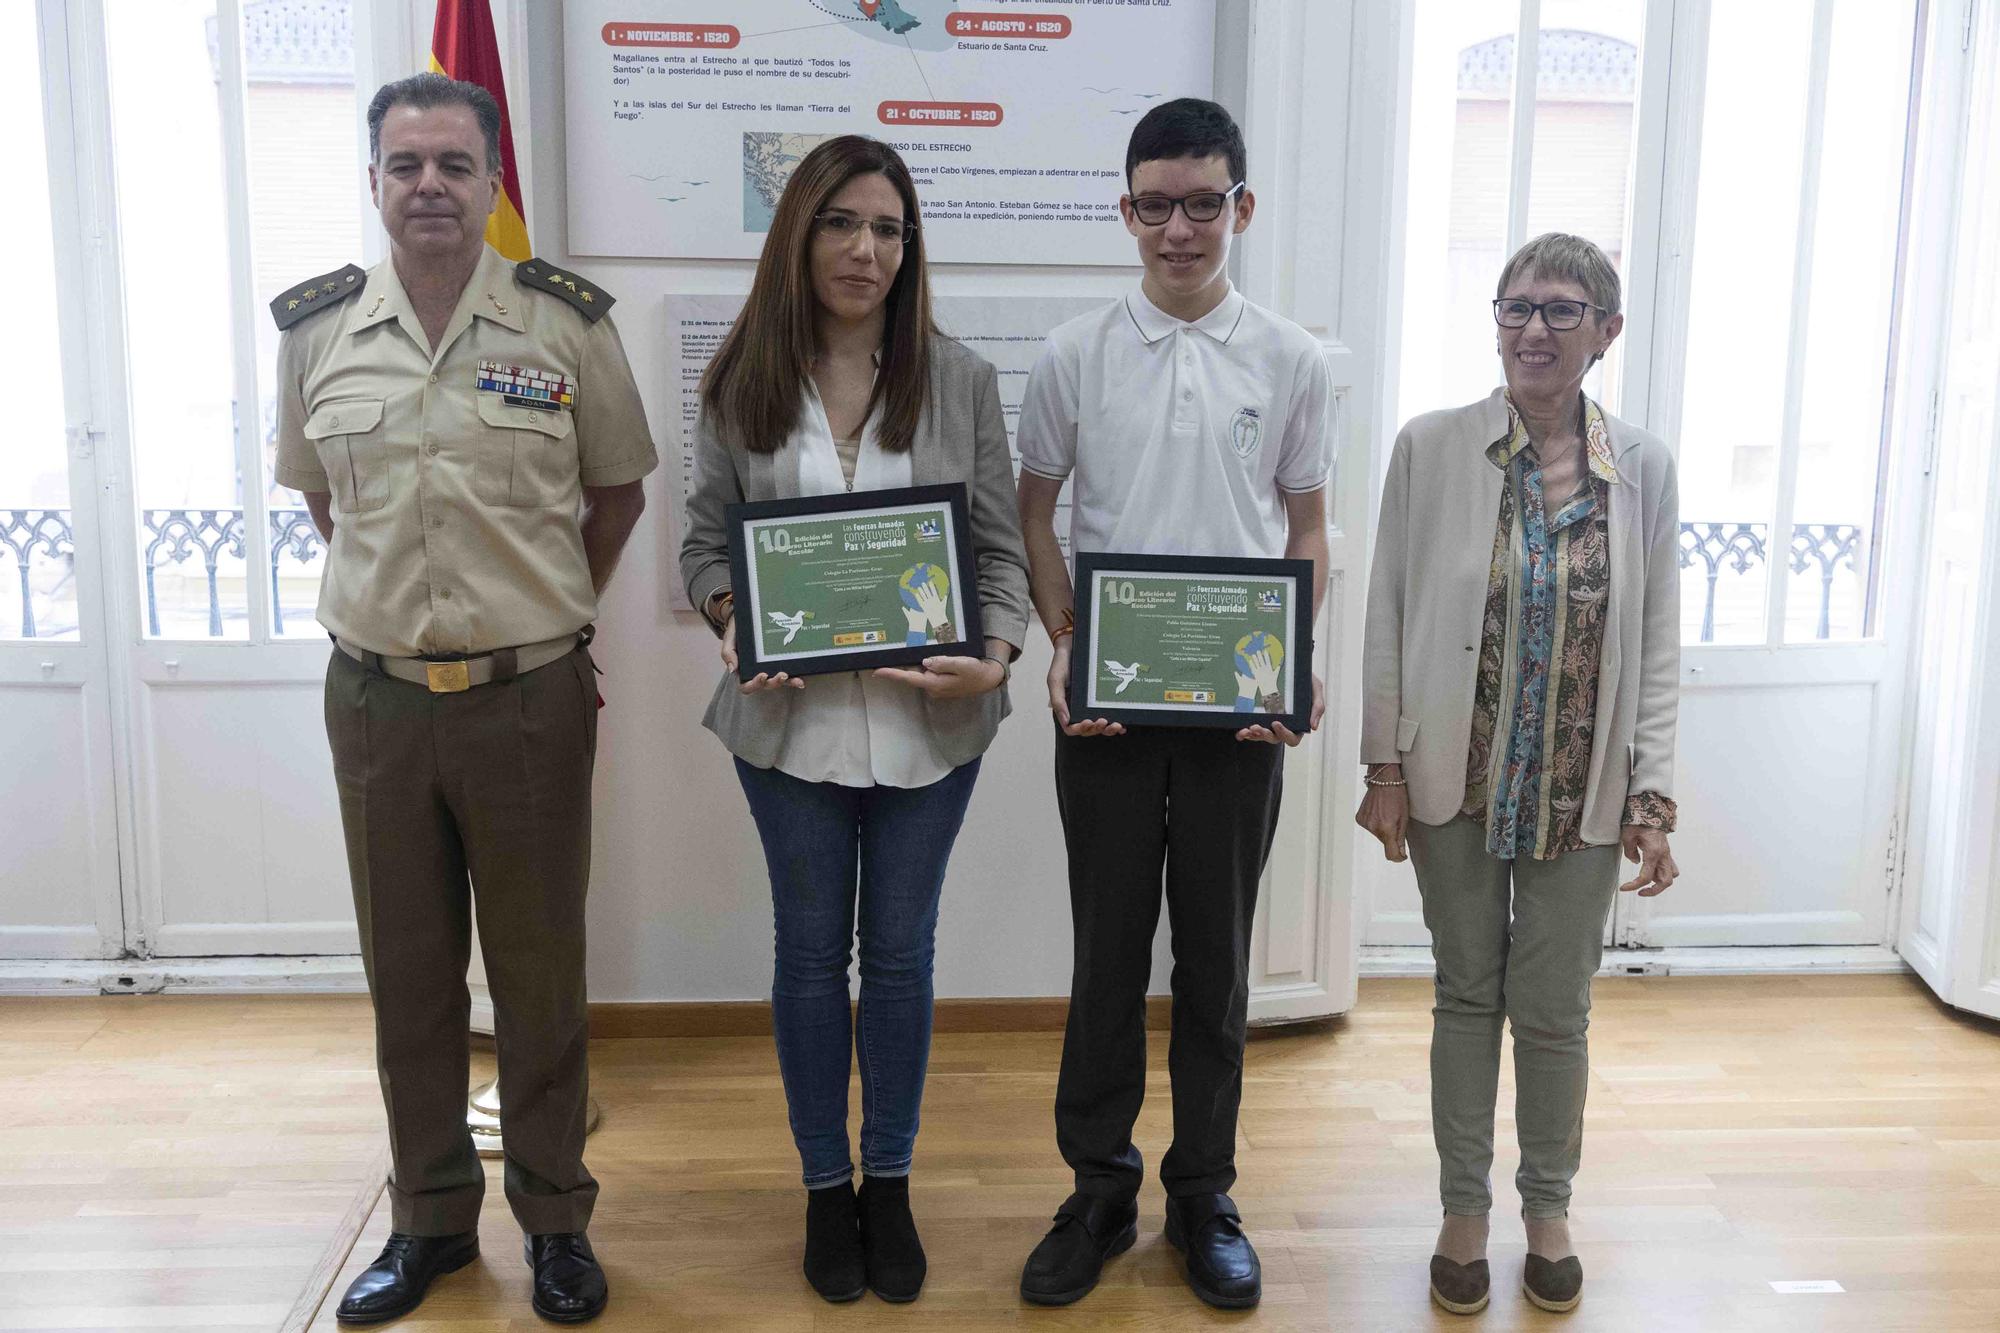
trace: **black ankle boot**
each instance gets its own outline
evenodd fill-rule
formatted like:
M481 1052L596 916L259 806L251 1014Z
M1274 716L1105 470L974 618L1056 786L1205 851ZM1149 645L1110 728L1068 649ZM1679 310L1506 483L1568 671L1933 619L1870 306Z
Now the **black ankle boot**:
M909 1207L909 1178L866 1176L858 1193L861 1238L868 1286L882 1300L903 1304L917 1299L927 1274L927 1261Z
M842 1303L857 1300L866 1288L866 1275L858 1227L857 1201L851 1181L808 1191L804 1274L816 1292L829 1302Z

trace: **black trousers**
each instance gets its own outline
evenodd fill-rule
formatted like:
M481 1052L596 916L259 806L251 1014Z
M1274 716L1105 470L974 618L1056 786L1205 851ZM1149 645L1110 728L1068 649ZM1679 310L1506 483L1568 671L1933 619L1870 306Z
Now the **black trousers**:
M1259 882L1276 828L1282 790L1283 746L1239 741L1226 729L1161 727L1135 730L1119 738L1056 736L1055 778L1068 855L1075 961L1056 1105L1057 1138L1081 1193L1121 1200L1135 1196L1143 1178L1142 1159L1130 1136L1144 1097L1146 1051L1145 1002L1163 885L1172 942L1170 1070L1174 1138L1159 1171L1169 1197L1228 1191L1236 1178L1234 1155L1242 1076L1251 928Z
M495 1016L507 1198L525 1232L585 1231L599 1188L582 1161L588 1105L584 911L590 856L590 803L597 720L591 660L583 648L524 676L439 695L360 664L335 648L327 672L325 707L363 956L375 1013L377 1058L393 1156L388 1192L394 1231L445 1236L476 1229L486 1180L467 1127L470 920L476 911Z

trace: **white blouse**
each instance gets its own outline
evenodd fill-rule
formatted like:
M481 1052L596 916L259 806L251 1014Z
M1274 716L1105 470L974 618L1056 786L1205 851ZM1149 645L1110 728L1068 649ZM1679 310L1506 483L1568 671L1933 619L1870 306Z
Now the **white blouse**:
M920 691L898 682L877 678L870 671L814 675L791 701L787 730L775 764L780 771L808 782L830 782L849 787L888 786L908 789L931 785L953 769L937 750ZM809 379L799 424L773 461L776 468L796 466L801 497L904 487L914 484L910 453L890 453L880 448L875 415L864 425L852 485L846 480L823 402Z

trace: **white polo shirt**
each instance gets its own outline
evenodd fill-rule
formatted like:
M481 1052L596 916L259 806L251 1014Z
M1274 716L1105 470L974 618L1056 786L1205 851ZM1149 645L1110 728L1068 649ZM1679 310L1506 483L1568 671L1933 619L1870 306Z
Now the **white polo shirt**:
M1282 557L1288 535L1283 493L1307 493L1326 486L1334 460L1331 381L1318 339L1299 326L1249 302L1232 287L1222 302L1200 321L1184 322L1158 309L1141 291L1062 325L1050 335L1025 391L1016 435L1022 468L1050 480L1072 479L1070 551Z

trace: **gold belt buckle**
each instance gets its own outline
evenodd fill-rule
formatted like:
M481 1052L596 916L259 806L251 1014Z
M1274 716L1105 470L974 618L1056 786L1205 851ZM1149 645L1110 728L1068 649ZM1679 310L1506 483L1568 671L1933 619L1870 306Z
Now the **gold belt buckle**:
M467 691L471 685L467 663L463 661L425 663L427 688L434 693L451 693Z

